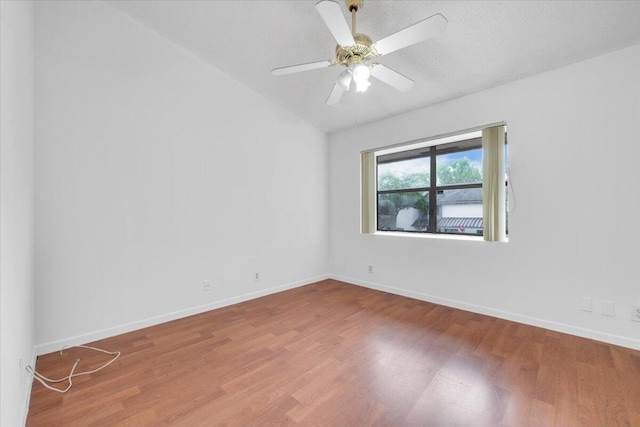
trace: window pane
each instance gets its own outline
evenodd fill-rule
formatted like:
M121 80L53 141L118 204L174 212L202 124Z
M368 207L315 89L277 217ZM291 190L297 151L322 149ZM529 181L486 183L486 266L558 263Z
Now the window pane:
M483 235L483 229L482 188L470 188L472 189L439 190L437 196L437 232L444 233Z
M482 183L482 147L474 149L436 155L437 185L467 184L474 183Z
M421 188L429 187L430 183L430 157L422 157L405 160L385 163L379 163L377 167L378 185L378 191Z
M377 210L378 230L389 231L428 231L429 217L429 210L428 205L429 197L428 192L414 192L403 192L388 194L379 194L378 199Z

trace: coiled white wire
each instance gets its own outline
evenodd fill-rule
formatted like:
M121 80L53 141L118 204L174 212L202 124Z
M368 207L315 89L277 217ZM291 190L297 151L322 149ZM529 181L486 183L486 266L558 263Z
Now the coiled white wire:
M119 351L113 352L94 347L82 345L75 346L63 346L60 351L61 356L64 349L75 347L89 349L97 351L115 356L111 360L94 370L74 373L77 366L81 359L77 359L72 368L68 376L58 379L51 379L39 373L33 368L30 365L26 367L27 372L28 372L45 387L50 390L60 393L65 393L73 386L72 378L97 372L112 364L121 354ZM69 383L65 389L59 389L51 386L46 383L59 383L67 380Z

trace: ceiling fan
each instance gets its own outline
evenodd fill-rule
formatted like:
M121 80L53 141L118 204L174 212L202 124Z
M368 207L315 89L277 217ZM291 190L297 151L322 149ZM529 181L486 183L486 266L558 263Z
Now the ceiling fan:
M373 62L374 58L390 53L438 35L445 31L447 26L447 20L442 14L437 14L416 23L384 38L374 43L368 35L356 33L356 13L362 6L364 0L345 0L347 9L352 14L352 26L350 31L341 10L338 2L331 0L321 0L316 4L316 8L338 44L336 49L335 59L302 64L272 69L272 74L277 76L333 66L338 64L348 68L339 75L329 96L326 101L327 105L337 104L344 92L349 90L352 81L355 81L357 92L363 92L370 86L369 77L372 76L398 90L403 92L411 88L414 81L395 71L381 64Z

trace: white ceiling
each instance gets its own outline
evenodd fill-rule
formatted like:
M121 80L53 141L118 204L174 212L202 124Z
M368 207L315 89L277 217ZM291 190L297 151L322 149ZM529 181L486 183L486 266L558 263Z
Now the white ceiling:
M368 35L375 41L436 13L442 13L448 20L448 28L443 35L382 57L379 62L415 80L416 84L407 92L401 93L376 80L366 93L355 94L353 86L337 105L326 106L325 101L342 69L338 66L277 77L270 74L272 68L333 58L336 43L315 8L316 1L192 1L106 0L113 6L168 39L180 45L274 102L286 108L325 132L330 133L485 89L635 44L640 43L640 1L384 1L366 0L357 17L357 31Z

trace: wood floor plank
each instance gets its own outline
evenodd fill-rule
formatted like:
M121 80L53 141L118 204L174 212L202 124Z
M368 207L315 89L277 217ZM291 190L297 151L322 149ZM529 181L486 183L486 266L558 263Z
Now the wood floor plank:
M34 381L27 426L314 426L603 426L607 425L640 426L640 352L572 336L330 280L325 281L91 343L95 347L123 352L118 360L100 372L75 379L73 388L64 395L53 393ZM38 357L37 370L48 377L65 376L79 357L82 369L92 369L109 359L108 355L75 348Z

